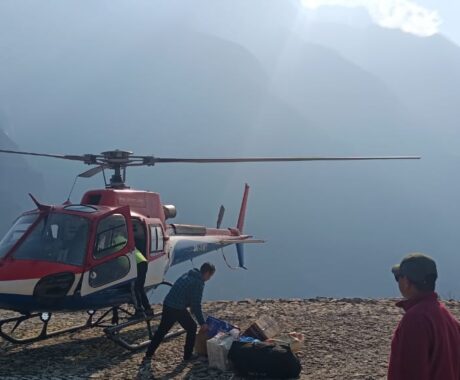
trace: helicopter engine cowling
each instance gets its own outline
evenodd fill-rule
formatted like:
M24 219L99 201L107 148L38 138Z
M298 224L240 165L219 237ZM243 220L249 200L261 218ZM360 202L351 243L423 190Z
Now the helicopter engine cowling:
M177 210L175 206L173 205L163 205L163 210L165 215L165 219L170 219L175 218L177 214Z

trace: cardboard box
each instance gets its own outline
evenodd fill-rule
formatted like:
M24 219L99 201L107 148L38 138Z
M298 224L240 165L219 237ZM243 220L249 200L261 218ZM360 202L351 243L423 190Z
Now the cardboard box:
M207 332L199 332L196 336L194 350L197 355L203 356L207 356L207 341L208 339Z
M268 339L267 342L271 342L279 344L285 344L289 346L292 352L298 352L302 350L304 346L305 339L303 334L299 333L292 332L288 334L283 334L274 338Z
M276 336L280 333L280 329L277 321L272 318L268 316L262 316L246 330L243 334L243 336L247 336L255 338L264 341L268 339L272 338Z

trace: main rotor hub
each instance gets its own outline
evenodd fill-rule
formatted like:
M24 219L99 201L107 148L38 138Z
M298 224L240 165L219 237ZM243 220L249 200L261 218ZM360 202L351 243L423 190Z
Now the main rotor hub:
M114 174L110 177L110 184L106 185L109 188L128 188L125 184L126 178L126 168L131 162L130 156L134 153L130 151L119 150L115 150L111 151L101 152L103 165L104 166L113 170L114 170Z
M104 161L108 164L116 164L120 165L127 164L130 162L130 156L134 153L130 151L118 150L114 150L112 151L108 151L100 153L103 157Z

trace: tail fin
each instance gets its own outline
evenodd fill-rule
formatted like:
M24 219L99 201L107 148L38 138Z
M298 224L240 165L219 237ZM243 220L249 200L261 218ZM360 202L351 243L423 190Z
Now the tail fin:
M216 227L218 230L221 226L225 212L225 207L222 205L221 205L219 210L218 217L216 225Z
M241 206L238 220L237 224L237 228L241 234L243 231L247 206L247 202L250 188L248 184L245 184L245 187Z
M244 244L238 243L240 244L236 244L236 247L238 259L238 264L239 268L241 268L247 270L246 266L245 268L245 264L244 248Z
M243 233L246 212L247 206L247 202L250 188L248 184L245 184L245 187L241 206L237 224L237 228L240 234ZM244 254L244 244L236 244L237 253L239 266L240 268L247 269L245 266L244 259L245 259Z

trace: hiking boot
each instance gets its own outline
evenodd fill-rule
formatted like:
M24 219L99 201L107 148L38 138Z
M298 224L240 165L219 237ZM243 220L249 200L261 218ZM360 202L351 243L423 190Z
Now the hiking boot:
M153 379L155 378L152 373L152 356L144 356L140 364L138 371L139 378L146 379Z
M189 362L197 360L201 357L200 356L196 354L190 354L192 355L184 356L183 361L185 362Z
M145 314L148 319L154 318L154 311L151 309L147 309L146 311L145 309Z

